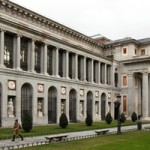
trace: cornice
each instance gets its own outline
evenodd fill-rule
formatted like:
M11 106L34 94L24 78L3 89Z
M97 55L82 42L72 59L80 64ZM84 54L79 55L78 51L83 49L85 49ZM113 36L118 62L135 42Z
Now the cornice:
M93 39L85 35L67 27L52 20L36 13L28 9L14 3L8 0L0 0L0 11L4 12L11 16L16 17L22 20L24 20L29 23L31 23L47 30L52 30L56 32L58 32L58 34L61 34L65 36L69 36L69 38L74 38L72 39L79 40L81 42L85 42L86 44L90 44L92 46L96 47L100 49L102 49L102 44L101 44L97 42Z

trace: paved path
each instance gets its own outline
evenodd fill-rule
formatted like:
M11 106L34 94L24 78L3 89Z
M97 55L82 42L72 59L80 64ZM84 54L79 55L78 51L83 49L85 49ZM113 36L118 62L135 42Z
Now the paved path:
M0 140L0 150L16 149L19 148L32 146L37 145L47 144L49 142L44 138L47 136L39 136L35 137L28 137L24 138L24 139L22 142L20 138L17 138L13 143L10 139L8 140ZM76 132L67 133L68 135L67 139L68 141L71 140L86 138L93 137L97 135L95 132L96 131L100 131L105 129L100 129L98 130L92 130L88 131ZM121 127L121 131L124 132L132 130L137 130L137 125L135 125L131 126ZM108 128L110 134L113 134L117 132L117 128ZM142 127L143 130L144 128L145 127L150 127L150 124L143 124Z

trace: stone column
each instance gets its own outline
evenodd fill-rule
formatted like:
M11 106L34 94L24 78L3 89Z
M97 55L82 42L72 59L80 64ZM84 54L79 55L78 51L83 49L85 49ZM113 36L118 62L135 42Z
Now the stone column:
M98 74L98 84L101 84L101 62L98 62L98 71L99 69Z
M0 67L4 67L4 32L5 31L1 30L0 35Z
M32 39L31 44L31 59L30 63L32 64L30 64L31 66L30 70L31 68L31 72L35 72L34 65L35 67L35 61L34 63L35 59L35 40Z
M55 58L56 57L55 61L56 59L55 63L56 65L55 66L56 68L55 73L56 77L59 77L58 71L59 69L59 48L56 48L56 52L55 50L56 54Z
M69 71L68 67L69 61L69 53L70 52L66 51L66 55L65 68L65 72L66 78L69 78L68 73L68 69Z
M78 80L78 54L75 54L75 79Z
M93 65L93 59L91 59L91 81L93 84L93 70L94 72Z
M84 80L86 83L86 57L84 57L84 68L83 66L84 73L83 71L84 76Z
M44 56L43 54L44 58L43 56L44 59L43 64L44 62L43 66L44 66L43 72L45 75L49 75L47 73L47 44L45 44L44 47Z
M17 50L16 56L16 60L13 60L17 62L15 63L16 65L16 69L20 69L20 58L21 54L20 56L21 43L21 36L19 35L17 35L17 47L16 52Z
M104 64L104 72L105 70L104 79L104 84L107 84L107 64Z
M146 72L144 72L142 78L142 88L143 86L142 93L143 93L142 96L142 117L146 119L148 117L149 117L148 115L149 109L148 95L149 96L148 90L149 92L148 85L148 73Z
M134 93L134 83L133 85L134 82L133 73L129 73L131 74L128 74L128 84L127 82L128 88L128 116L131 116L134 111L135 111L135 107L134 100L135 100Z

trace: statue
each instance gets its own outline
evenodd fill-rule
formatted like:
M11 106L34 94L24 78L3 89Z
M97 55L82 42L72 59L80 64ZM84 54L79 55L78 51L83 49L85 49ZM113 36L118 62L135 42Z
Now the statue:
M12 98L11 98L8 103L7 109L8 117L14 117L14 108Z
M65 109L64 111L65 108L64 103L61 103L61 113L64 113Z
M81 100L80 105L80 114L83 115L83 102Z
M43 117L42 106L42 104L40 100L38 103L38 117Z
M98 110L99 106L98 108L98 103L96 103L95 106L95 111L96 115L98 115L99 109Z

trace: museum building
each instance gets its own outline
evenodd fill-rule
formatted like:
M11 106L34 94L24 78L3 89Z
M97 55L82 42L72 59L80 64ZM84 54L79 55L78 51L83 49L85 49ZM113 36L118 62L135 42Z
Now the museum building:
M8 0L0 0L0 127L12 126L16 118L21 119L24 113L28 113L33 119L33 125L42 125L58 123L60 116L63 112L67 115L68 120L73 123L78 122L84 122L87 115L88 114L92 115L93 121L98 121L105 120L106 113L110 112L115 120L118 116L118 107L116 106L116 102L120 102L120 112L123 112L129 119L133 111L142 115L143 119L149 119L150 115L149 104L149 88L150 82L149 77L150 39L137 40L130 38L125 38L121 40L112 41L104 37L93 38L85 35L25 8Z

